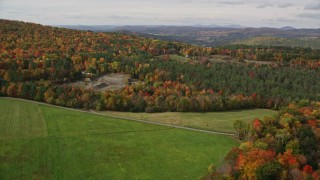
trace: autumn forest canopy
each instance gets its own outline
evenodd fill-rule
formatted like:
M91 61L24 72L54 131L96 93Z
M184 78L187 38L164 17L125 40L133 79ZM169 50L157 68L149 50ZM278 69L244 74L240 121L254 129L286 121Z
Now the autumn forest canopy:
M238 45L214 48L195 46L177 42L163 41L118 33L96 33L88 31L81 31L50 27L37 24L16 21L0 20L0 46L1 50L0 61L1 95L6 96L18 97L70 107L104 110L160 112L167 111L216 111L259 107L268 108L276 108L291 101L310 100L320 100L320 87L318 82L320 61L320 50L308 48L273 47ZM95 78L108 73L118 73L129 74L131 78L124 88L113 91L100 92L69 85L69 83L86 78ZM213 55L221 55L236 59L234 62L221 63L210 60ZM177 61L170 55L178 55L182 57L188 57L189 61ZM273 62L269 64L255 62L268 62ZM131 84L131 80L138 82Z

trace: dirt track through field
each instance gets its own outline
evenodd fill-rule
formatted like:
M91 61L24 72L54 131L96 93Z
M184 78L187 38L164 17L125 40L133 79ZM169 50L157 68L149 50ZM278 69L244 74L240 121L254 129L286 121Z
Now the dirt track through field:
M127 117L128 118L122 117L114 116L102 114L98 112L91 110L88 111L76 109L65 107L58 106L45 103L22 99L9 97L1 97L4 98L11 99L15 99L28 102L44 105L58 108L70 110L80 112L92 114L102 116L113 118L121 120L126 120L138 122L142 123L158 125L165 126L173 128L181 129L199 132L211 134L223 135L228 136L235 136L235 134L229 133L220 132L216 131L211 131L193 128L180 126L167 124L157 122L153 122L149 121L136 119Z

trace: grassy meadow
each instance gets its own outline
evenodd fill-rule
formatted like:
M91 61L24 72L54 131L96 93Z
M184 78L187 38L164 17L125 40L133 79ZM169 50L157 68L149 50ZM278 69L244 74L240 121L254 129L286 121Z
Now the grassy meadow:
M167 179L197 179L205 173L210 163L218 164L222 162L224 155L233 147L238 146L238 141L230 137L202 133L124 120L117 119L43 105L0 97L0 179Z
M248 122L253 120L255 118L262 118L265 116L271 116L277 114L277 111L270 110L266 109L252 109L250 110L242 110L223 112L215 112L197 113L191 112L185 113L177 112L155 113L138 113L122 112L106 111L102 112L103 114L122 117L129 117L137 119L145 120L175 125L196 128L221 132L234 133L233 124L234 120L243 120Z

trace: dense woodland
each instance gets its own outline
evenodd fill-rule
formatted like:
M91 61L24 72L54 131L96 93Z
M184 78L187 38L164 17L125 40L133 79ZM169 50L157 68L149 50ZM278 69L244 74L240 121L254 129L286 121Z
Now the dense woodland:
M266 117L262 119L256 119L248 124L239 120L234 122L234 126L239 137L245 141L238 147L231 150L227 155L222 166L217 168L213 164L209 168L209 174L205 179L293 179L319 179L320 137L320 102L315 102L301 101L298 103L292 103L287 107L281 110L276 117Z
M96 33L88 31L79 31L60 28L49 27L31 23L25 23L16 21L0 20L0 83L1 95L31 99L69 107L102 110L111 110L141 112L186 111L218 111L235 109L261 107L266 108L276 108L289 102L303 99L312 100L320 100L319 70L320 62L320 51L307 48L273 47L251 46L234 46L213 48L194 46L181 43L155 40L136 36L116 33ZM139 83L128 82L126 87L115 91L97 92L68 85L68 83L88 77L94 78L107 73L122 73L129 74L133 80L139 81ZM209 57L216 54L236 57L239 63L218 63L209 61ZM276 61L279 63L267 65L242 63L243 58L255 61ZM193 61L187 62L180 62L170 58L170 54L192 57Z

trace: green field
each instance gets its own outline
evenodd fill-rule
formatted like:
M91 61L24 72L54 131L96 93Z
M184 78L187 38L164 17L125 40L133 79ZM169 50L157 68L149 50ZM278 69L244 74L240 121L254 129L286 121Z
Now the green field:
M223 112L194 113L193 112L183 113L177 112L155 113L140 113L118 112L108 111L102 112L103 114L122 117L128 117L145 120L152 121L181 126L210 130L229 133L234 133L233 124L234 120L243 120L248 122L253 120L255 118L262 118L265 116L271 116L277 114L277 111L270 110L266 109L253 109L249 110L243 110Z
M239 145L237 140L229 137L202 133L160 126L110 118L91 114L58 108L12 99L0 98L0 179L196 179L204 173L210 163L220 164L228 149Z
M194 61L190 58L186 57L176 54L172 54L168 56L171 58L169 59L184 63L187 62L189 62ZM165 57L163 55L161 55L163 56L157 56L161 58Z

